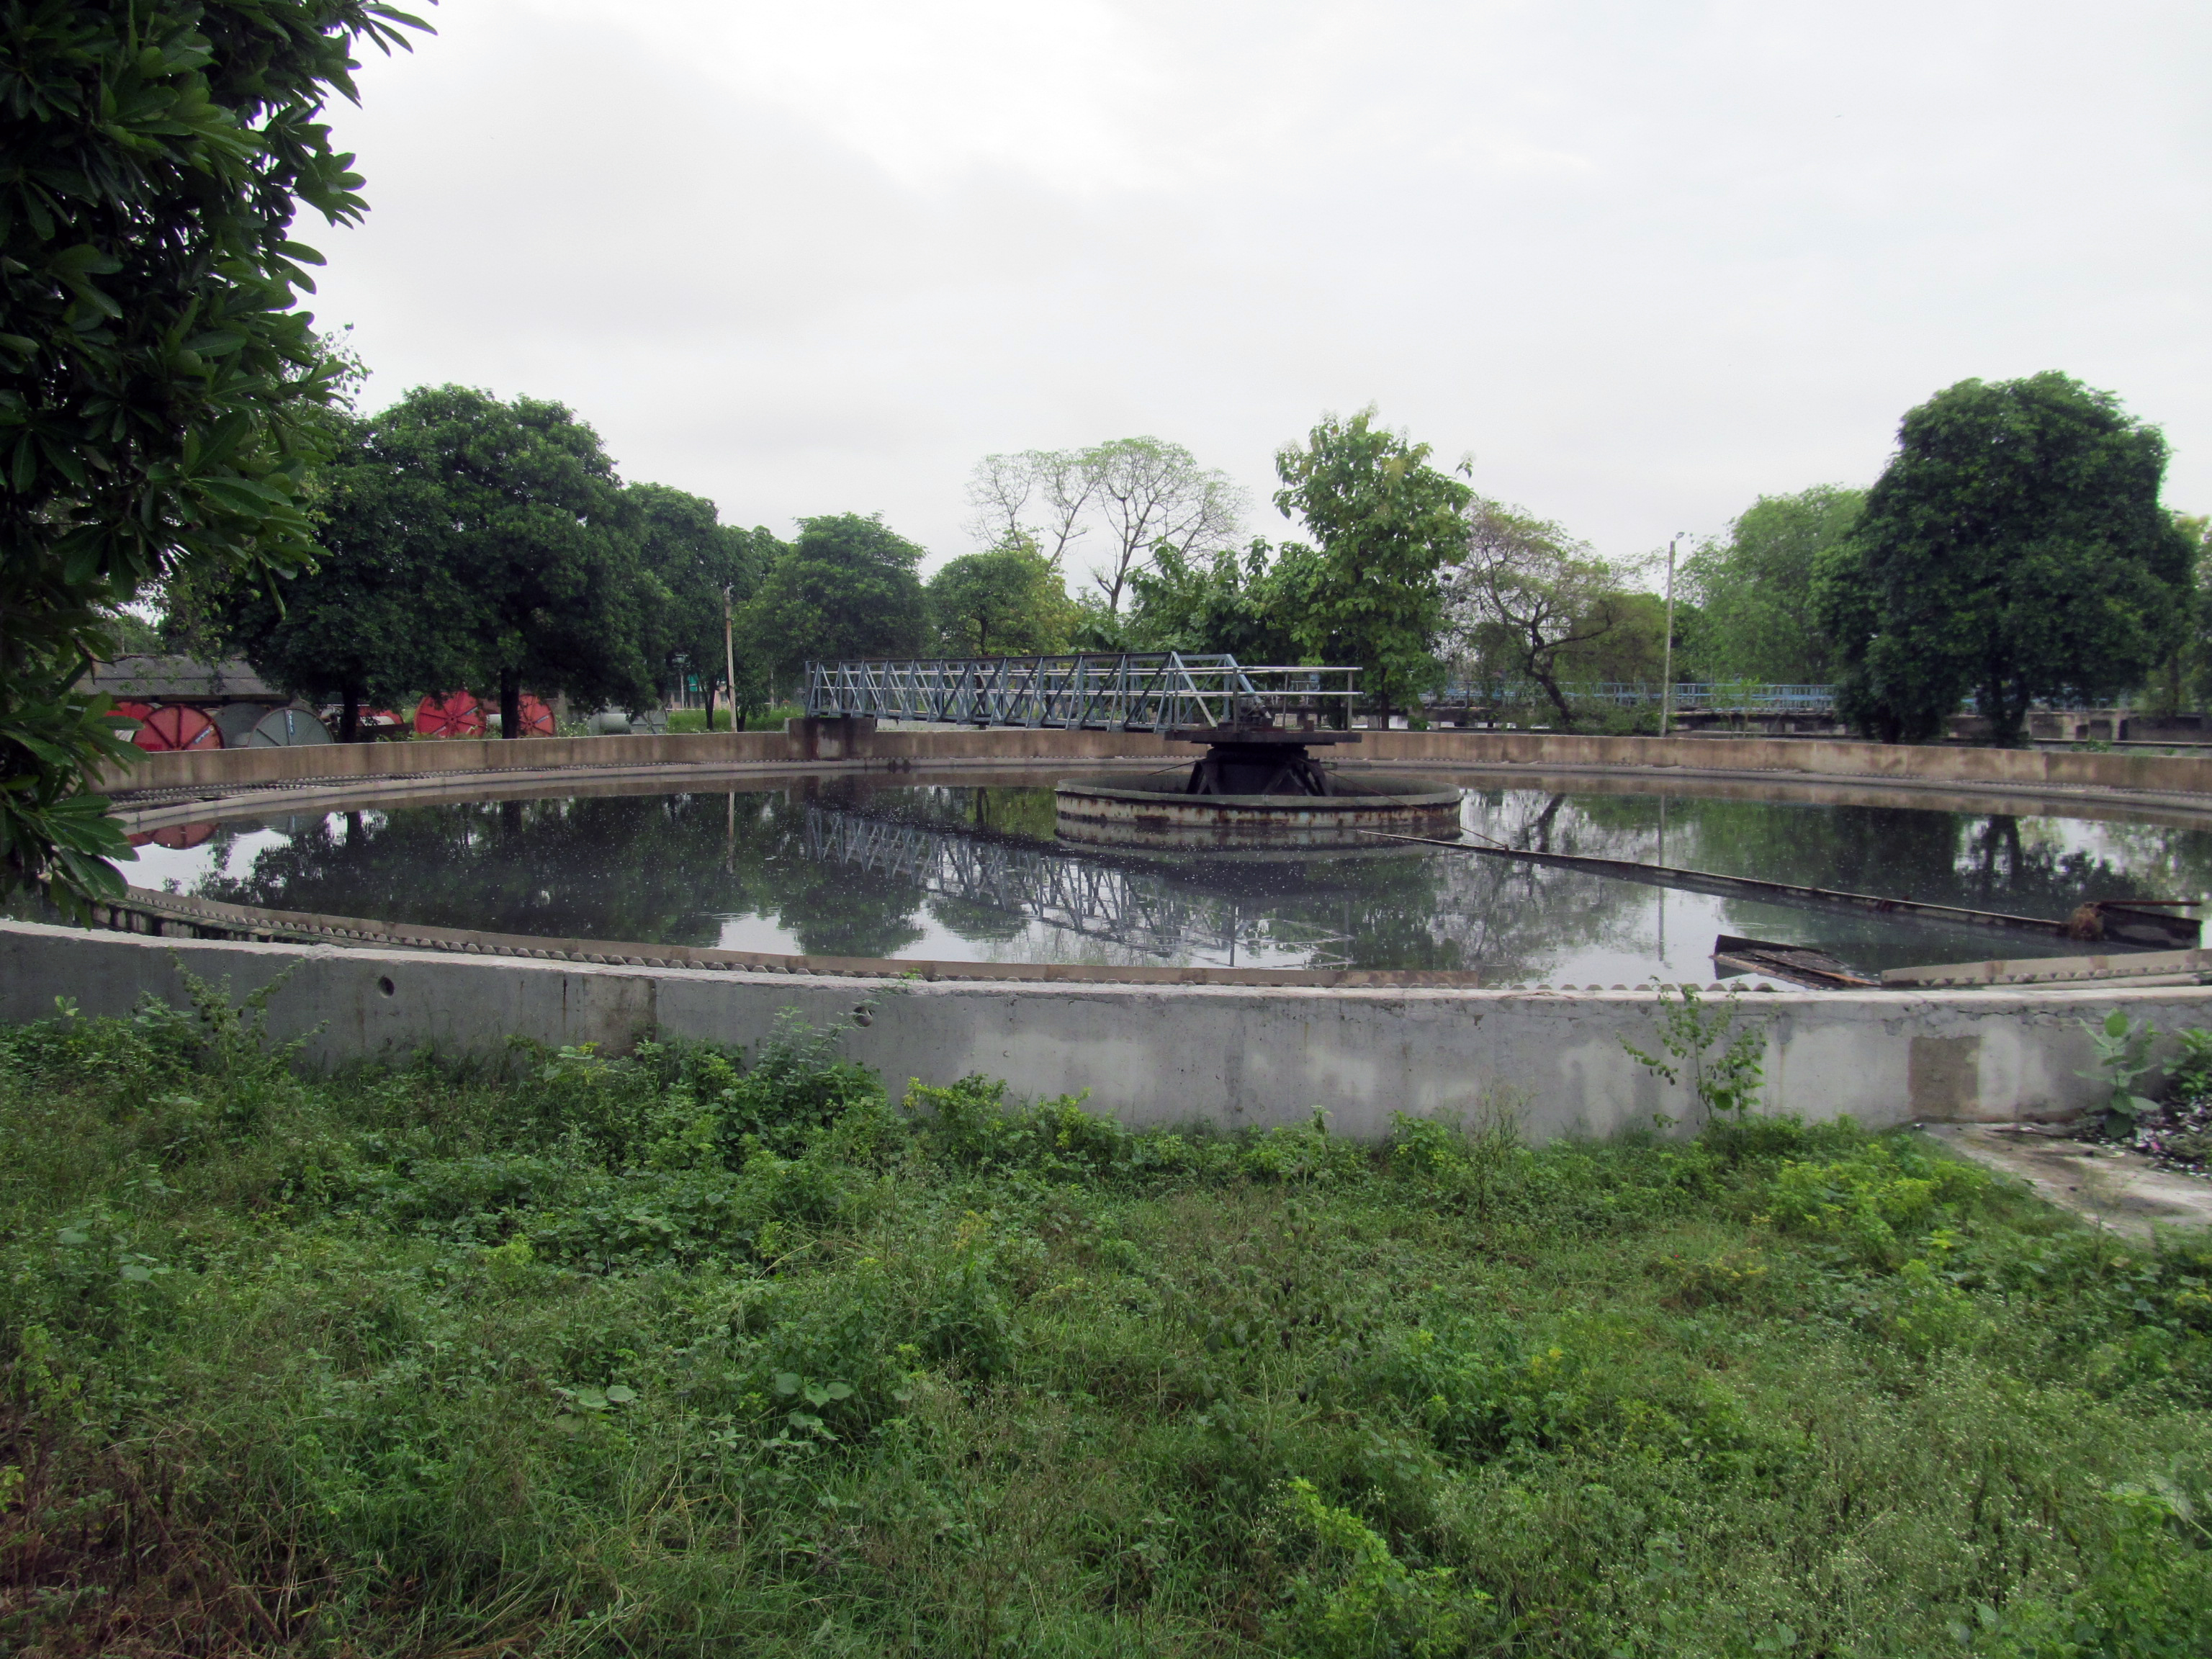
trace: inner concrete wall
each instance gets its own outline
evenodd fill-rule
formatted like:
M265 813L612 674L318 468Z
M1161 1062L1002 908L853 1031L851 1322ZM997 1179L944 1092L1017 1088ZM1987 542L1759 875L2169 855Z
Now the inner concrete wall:
M903 766L1190 756L1194 750L1150 734L1015 728L969 730L879 728L868 720L797 721L787 732L528 739L447 739L289 748L191 750L145 756L102 775L101 787L112 790L214 788L326 779L374 781L436 775L571 768L749 767L804 764ZM1705 772L1784 773L1912 783L2124 791L2212 796L2212 758L1877 744L1821 738L1607 737L1452 731L1366 732L1352 754L1362 762L1480 767L1502 765L1563 769L1676 769Z
M1341 1133L1379 1137L1395 1111L1443 1115L1508 1105L1537 1139L1693 1118L1688 1092L1661 1083L1626 1053L1623 1042L1653 1047L1658 1007L1651 994L906 981L575 964L313 946L169 940L0 921L0 1020L38 1019L66 996L88 1015L124 1015L144 993L184 1006L179 965L240 995L290 971L270 1004L277 1036L308 1036L308 1055L324 1064L406 1055L427 1045L447 1055L501 1054L511 1034L551 1044L595 1042L619 1050L648 1030L754 1045L787 1008L817 1024L867 1018L848 1033L847 1053L882 1072L896 1093L908 1077L940 1084L975 1072L1005 1079L1023 1097L1091 1091L1091 1105L1134 1124L1206 1121L1228 1127L1291 1122L1322 1107ZM2095 1103L2092 1047L2083 1024L2119 1006L2166 1034L2212 1024L2212 988L2119 990L1755 994L1740 1005L1765 1031L1769 1109L1820 1119L1847 1113L1869 1124L2072 1116Z

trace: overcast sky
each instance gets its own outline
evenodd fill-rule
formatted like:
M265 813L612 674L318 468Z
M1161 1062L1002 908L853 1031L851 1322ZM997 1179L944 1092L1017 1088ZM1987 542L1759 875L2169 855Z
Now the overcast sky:
M1267 501L1275 447L1369 403L1449 460L1472 452L1478 489L1555 519L1615 556L1722 527L1759 495L1874 478L1905 409L1953 381L2064 369L2166 429L2170 505L2212 512L2212 379L2205 358L2212 7L2179 0L448 0L413 54L367 63L362 108L334 116L369 184L364 228L301 232L331 258L315 306L324 325L352 324L376 408L415 384L447 381L564 401L599 429L623 474L711 496L726 520L788 532L799 514L872 510L940 556L966 550L964 481L982 453L1151 434L1181 442L1251 490L1255 532L1294 534Z

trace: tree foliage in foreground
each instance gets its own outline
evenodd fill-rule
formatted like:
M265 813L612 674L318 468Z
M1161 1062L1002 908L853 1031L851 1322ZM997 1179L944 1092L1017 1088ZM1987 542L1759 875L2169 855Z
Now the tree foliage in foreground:
M1930 738L1970 693L2000 744L2020 742L2030 703L2041 698L2095 701L2136 685L2182 638L2190 620L2191 544L2158 501L2168 451L2160 432L2124 414L2116 398L2054 372L2008 382L1960 381L1905 416L1898 453L1872 489L1854 533L1820 560L1821 622L1840 659L1839 708L1856 727L1887 741Z
M1372 407L1346 419L1325 416L1302 445L1287 445L1277 453L1275 506L1287 517L1296 514L1313 538L1316 558L1284 550L1305 572L1291 620L1291 631L1312 661L1334 646L1363 670L1362 690L1380 708L1407 708L1441 672L1432 648L1443 621L1444 594L1439 573L1462 556L1468 543L1463 512L1473 494L1468 486L1427 465L1431 447L1376 423Z
M318 256L290 234L300 204L344 224L365 212L349 156L335 151L319 113L331 92L354 98L352 46L362 39L389 51L417 21L375 0L143 0L128 7L55 1L0 9L0 884L45 880L64 902L119 890L120 835L85 787L88 769L118 750L97 703L69 690L93 657L112 651L112 611L189 562L264 571L292 569L309 556L310 529L298 503L302 473L319 451L316 416L338 377L294 301Z

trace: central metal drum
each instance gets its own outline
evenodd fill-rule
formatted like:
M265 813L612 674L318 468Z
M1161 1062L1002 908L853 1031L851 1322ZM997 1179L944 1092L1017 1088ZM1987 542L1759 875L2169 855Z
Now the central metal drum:
M1413 776L1325 769L1307 752L1310 747L1359 741L1358 732L1249 722L1175 731L1169 736L1208 746L1187 773L1133 777L1125 773L1063 780L1055 786L1057 835L1078 843L1136 848L1376 848L1380 834L1458 839L1460 792Z

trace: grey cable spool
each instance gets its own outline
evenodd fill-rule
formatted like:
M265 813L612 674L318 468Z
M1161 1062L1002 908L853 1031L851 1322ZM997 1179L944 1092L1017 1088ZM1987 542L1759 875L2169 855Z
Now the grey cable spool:
M316 714L299 708L289 707L269 710L251 728L246 738L246 746L258 748L331 744L334 740Z
M267 702L234 702L222 705L209 711L225 747L251 746L251 735L257 724L271 711Z

